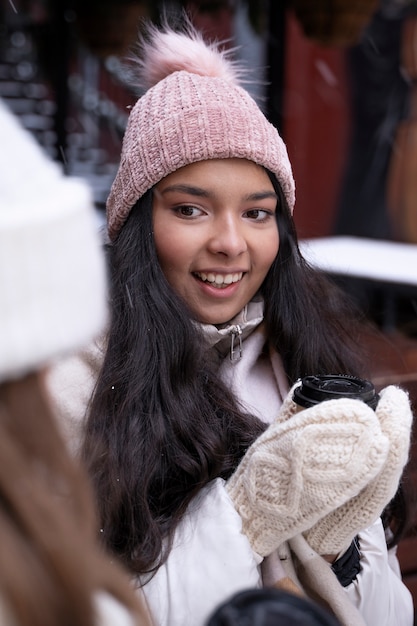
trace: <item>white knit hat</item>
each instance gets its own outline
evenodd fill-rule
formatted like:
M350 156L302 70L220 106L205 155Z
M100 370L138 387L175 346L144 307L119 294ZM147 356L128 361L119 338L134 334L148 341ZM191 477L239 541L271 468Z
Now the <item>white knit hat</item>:
M55 357L83 346L103 329L106 319L106 282L104 258L101 249L90 189L82 180L65 177L57 164L48 159L33 137L24 129L0 100L0 374L0 381L19 377L44 365Z

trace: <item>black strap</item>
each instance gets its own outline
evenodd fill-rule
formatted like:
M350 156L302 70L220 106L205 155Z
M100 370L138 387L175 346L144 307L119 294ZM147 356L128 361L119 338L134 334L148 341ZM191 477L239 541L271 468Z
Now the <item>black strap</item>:
M348 548L332 565L332 569L342 586L346 587L352 583L356 578L361 569L360 560L360 549L359 538L356 536Z

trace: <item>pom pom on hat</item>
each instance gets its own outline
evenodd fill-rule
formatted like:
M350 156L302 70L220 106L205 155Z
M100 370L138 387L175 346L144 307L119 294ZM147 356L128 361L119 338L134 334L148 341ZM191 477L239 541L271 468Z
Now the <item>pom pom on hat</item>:
M59 166L48 158L32 136L24 128L0 100L0 288L1 296L0 319L0 381L20 377L45 365L54 358L82 347L104 328L106 320L106 281L105 266L90 189L84 181L64 176Z
M139 47L139 55L136 60L138 71L139 84L144 89L149 89L168 76L177 71L185 71L202 76L222 78L232 83L239 84L243 71L231 57L233 50L222 50L215 44L206 43L201 34L192 27L190 23L186 22L183 32L177 32L170 29L166 26L161 30L150 24Z
M207 44L187 21L184 32L176 32L166 26L161 29L150 26L140 45L142 55L138 62L139 82L148 89L131 110L123 142L120 165L107 202L108 236L114 241L135 203L150 189L167 175L191 163L212 159L242 158L255 162L275 174L292 212L295 200L295 185L286 148L276 128L270 124L252 97L238 84L242 72L229 57L231 53L223 51L216 44Z

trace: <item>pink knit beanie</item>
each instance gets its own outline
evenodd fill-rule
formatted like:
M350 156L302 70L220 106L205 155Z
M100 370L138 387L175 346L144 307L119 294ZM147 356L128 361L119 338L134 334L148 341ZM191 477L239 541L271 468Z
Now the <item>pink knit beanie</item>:
M115 239L134 205L143 194L167 175L184 166L195 162L212 159L243 158L254 162L275 173L292 212L295 200L295 185L286 148L275 127L270 124L248 92L239 85L240 72L227 53L214 44L206 44L200 35L188 24L184 32L176 32L167 27L160 30L152 26L143 42L139 67L141 85L147 90L131 110L123 142L120 165L107 202L108 233L111 240Z

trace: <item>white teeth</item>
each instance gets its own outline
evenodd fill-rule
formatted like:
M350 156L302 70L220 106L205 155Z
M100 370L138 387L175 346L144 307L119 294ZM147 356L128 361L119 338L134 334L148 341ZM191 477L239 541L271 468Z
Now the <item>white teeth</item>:
M232 274L230 273L225 275L221 274L208 273L208 274L202 272L200 273L196 272L196 274L202 281L211 283L215 286L226 286L239 281L242 279L243 273L241 272Z

